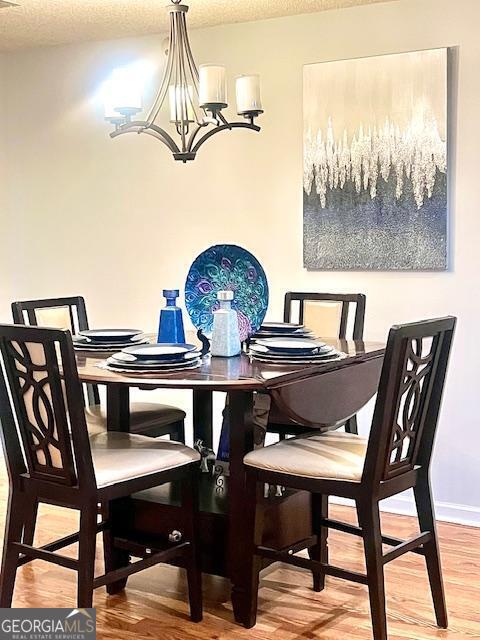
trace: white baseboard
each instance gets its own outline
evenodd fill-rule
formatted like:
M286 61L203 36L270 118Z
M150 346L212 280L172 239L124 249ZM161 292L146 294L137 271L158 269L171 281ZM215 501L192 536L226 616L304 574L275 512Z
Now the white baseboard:
M436 520L441 521L455 523L471 526L480 527L480 508L471 506L437 501L435 504ZM381 510L386 512L404 515L416 516L416 511L413 497L407 496L397 496L385 500L381 502ZM332 503L353 506L353 501L347 499L336 497L331 498Z

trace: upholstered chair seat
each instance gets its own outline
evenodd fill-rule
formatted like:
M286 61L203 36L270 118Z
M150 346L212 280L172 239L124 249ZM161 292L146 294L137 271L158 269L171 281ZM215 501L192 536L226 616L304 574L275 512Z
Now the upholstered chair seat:
M360 482L364 465L368 440L357 435L340 432L323 434L300 438L291 438L251 452L244 459L244 463L249 466L264 470L300 477L344 480Z
M173 441L121 432L107 432L89 436L97 488L101 488L183 466L201 460L198 452L182 444Z
M150 429L161 429L175 423L182 423L186 416L186 413L177 407L155 403L139 402L135 402L130 404L130 432L143 434ZM107 412L106 407L99 404L87 406L85 409L89 434L96 433L100 433L106 431L107 421Z

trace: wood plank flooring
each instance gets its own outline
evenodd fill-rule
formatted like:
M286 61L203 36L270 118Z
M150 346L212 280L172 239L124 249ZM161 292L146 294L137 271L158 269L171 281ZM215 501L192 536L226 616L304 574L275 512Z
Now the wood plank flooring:
M98 638L108 640L194 640L267 640L313 640L320 638L327 640L372 639L366 587L328 577L326 590L318 594L312 592L310 573L276 564L264 573L260 592L258 624L254 629L247 630L234 624L229 599L229 583L223 579L206 576L204 580L205 613L203 622L195 625L189 621L184 573L174 568L160 565L130 578L125 594L108 598L104 589L96 589L94 601L97 611ZM410 640L480 638L480 529L440 523L439 527L450 622L449 630L439 630L435 625L423 558L410 554L386 566L389 636L391 640ZM24 607L75 606L75 573L38 560L19 569L13 606ZM43 506L40 511L36 542L42 544L78 529L78 515L67 510ZM363 571L361 540L332 531L330 537L331 557L336 564ZM386 514L382 518L385 533L407 538L417 530L416 521L409 517ZM8 481L2 471L0 478L0 511L2 532ZM349 507L333 507L333 517L353 522L354 513ZM98 571L102 570L100 536L97 547Z

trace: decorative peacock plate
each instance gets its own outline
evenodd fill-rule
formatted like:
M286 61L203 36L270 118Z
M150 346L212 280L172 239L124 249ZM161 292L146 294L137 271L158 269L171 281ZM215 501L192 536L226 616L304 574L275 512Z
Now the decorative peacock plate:
M240 335L242 341L259 329L265 317L268 305L269 292L267 279L264 270L256 258L246 250L236 245L215 245L200 254L193 263L188 273L185 286L185 297L186 307L192 322L197 329L201 329L205 335L210 335L213 328L213 311L218 310L217 292L221 290L231 290L235 293L232 307L238 312Z

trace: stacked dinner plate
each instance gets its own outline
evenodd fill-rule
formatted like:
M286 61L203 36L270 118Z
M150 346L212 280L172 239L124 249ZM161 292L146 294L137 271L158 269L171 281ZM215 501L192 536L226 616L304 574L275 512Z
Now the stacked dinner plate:
M258 339L254 343L250 345L249 352L251 357L256 360L277 364L318 364L342 358L342 354L332 347L324 343L307 338L289 337L282 337Z
M252 336L252 341L257 341L258 339L275 338L308 338L312 337L312 333L304 325L291 323L264 322L261 326L258 332Z
M143 344L148 341L141 330L135 329L101 329L97 330L90 330L80 331L79 334L73 336L73 342L75 350L88 351L118 351L126 347Z
M163 343L161 344L149 344L130 346L108 358L106 363L108 369L125 373L136 374L157 374L194 369L200 365L201 359L201 353L194 344L175 344Z

